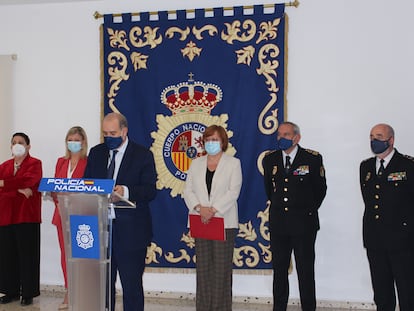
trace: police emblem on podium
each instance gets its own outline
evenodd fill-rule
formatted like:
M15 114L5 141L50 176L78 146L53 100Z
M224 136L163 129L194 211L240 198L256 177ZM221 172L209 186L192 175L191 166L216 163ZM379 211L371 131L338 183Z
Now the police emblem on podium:
M80 258L99 259L99 234L98 217L96 216L74 215L70 215L69 218L70 222L71 234L71 242L72 258Z

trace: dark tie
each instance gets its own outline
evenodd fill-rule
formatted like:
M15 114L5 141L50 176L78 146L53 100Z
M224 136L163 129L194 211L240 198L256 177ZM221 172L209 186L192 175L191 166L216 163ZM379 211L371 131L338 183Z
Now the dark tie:
M109 179L113 179L114 172L115 168L115 158L118 151L116 149L112 151L112 156L110 164L108 168L107 174L107 178Z
M380 166L378 170L378 175L380 178L383 174L385 169L384 166L384 159L381 159L380 162Z
M286 174L288 174L290 170L291 166L290 160L290 156L286 156L285 161L285 170Z

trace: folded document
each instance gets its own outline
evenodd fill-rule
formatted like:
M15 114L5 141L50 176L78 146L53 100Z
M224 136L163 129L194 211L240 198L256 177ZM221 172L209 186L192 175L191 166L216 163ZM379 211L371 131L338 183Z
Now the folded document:
M202 222L200 215L189 214L190 231L190 235L194 238L199 238L211 240L218 240L222 241L226 240L224 223L224 219L219 217L212 217L207 224Z

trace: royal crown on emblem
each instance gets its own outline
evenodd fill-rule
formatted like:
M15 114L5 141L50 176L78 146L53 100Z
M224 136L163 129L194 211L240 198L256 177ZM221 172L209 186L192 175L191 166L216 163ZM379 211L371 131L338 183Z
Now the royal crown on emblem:
M83 225L79 225L78 228L80 231L89 231L91 227L90 226L86 224L81 224Z
M199 81L194 81L192 72L191 74L190 72L188 81L166 87L161 94L161 102L167 106L172 111L173 115L184 113L205 113L210 114L211 110L222 100L222 91L219 86L210 83L206 83Z

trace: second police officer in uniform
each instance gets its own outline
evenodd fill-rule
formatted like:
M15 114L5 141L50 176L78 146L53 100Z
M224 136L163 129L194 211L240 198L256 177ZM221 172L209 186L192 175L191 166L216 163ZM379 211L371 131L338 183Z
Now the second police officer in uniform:
M318 210L326 194L327 189L324 169L321 155L315 151L304 149L298 145L301 137L299 127L291 122L285 122L279 125L277 136L279 150L267 154L263 161L265 189L267 197L270 202L269 220L270 234L270 242L273 258L274 282L273 280L274 311L285 311L287 307L289 292L288 272L292 250L294 254L299 284L299 288L302 311L314 311L316 307L315 282L314 275L315 250L314 249L317 232L319 228Z

